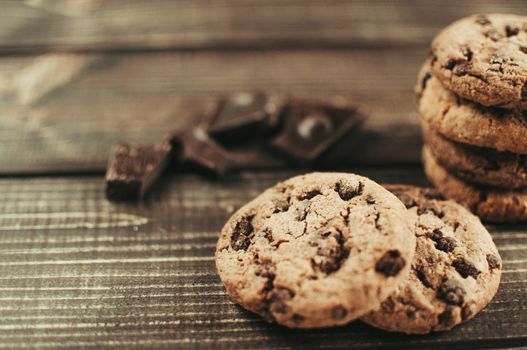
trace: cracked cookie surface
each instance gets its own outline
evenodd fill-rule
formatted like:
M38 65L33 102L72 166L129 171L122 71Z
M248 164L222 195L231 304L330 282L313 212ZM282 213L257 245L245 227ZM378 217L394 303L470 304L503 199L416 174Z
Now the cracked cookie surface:
M294 328L317 328L344 324L359 317L380 304L407 276L415 249L415 236L412 231L413 224L403 204L392 194L371 180L357 175L341 173L311 173L286 180L267 190L237 211L226 223L220 235L216 250L216 267L230 297L245 308L260 315L266 320Z
M502 261L489 233L477 218L460 205L450 200L444 200L437 190L406 185L387 185L386 188L398 196L405 204L415 221L416 251L408 278L391 296L384 300L378 309L360 319L373 326L387 330L408 333L426 333L451 329L455 326L472 318L488 304L497 291L501 277Z
M527 187L527 155L523 155L506 152L499 152L489 148L483 148L455 142L448 139L433 130L426 121L422 121L423 136L429 149L437 160L442 165L455 175L463 179L474 183L494 186L502 188L516 188Z
M419 100L419 109L422 119L426 122L436 131L451 140L476 146L495 149L501 152L508 152L522 154L527 154L527 111L511 110L483 107L463 99L444 88L436 78L428 73L425 64L420 74L417 89Z
M458 95L486 106L492 106L510 108L527 109L527 17L502 14L489 14L466 17L451 24L438 34L431 44L431 60L433 73L442 83L446 87Z
M440 165L427 146L423 147L423 162L425 174L432 184L446 197L457 201L467 207L484 221L499 223L514 223L527 221L527 188L523 188L514 190L501 189L494 187L472 184L464 181L454 175L450 174L444 167Z

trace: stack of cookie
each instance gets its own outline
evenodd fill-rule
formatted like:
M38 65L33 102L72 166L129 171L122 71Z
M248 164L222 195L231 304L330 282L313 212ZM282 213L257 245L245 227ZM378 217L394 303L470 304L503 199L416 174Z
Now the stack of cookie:
M293 328L318 328L342 325L358 318L371 325L382 329L407 333L424 333L447 330L472 318L488 304L498 289L502 266L501 259L490 235L478 218L456 202L444 199L436 190L403 185L381 186L366 177L345 173L312 173L289 179L270 188L238 210L226 223L220 235L216 249L216 268L232 300L269 321Z
M421 71L417 87L424 139L423 160L427 176L443 195L461 202L484 220L491 222L518 222L527 220L527 18L513 15L495 15L473 16L462 19L445 28L432 42L430 56Z

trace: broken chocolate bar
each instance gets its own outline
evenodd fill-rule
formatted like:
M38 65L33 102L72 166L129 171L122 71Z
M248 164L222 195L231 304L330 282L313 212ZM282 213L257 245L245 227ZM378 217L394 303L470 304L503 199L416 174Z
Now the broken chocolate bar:
M343 97L338 96L325 99L317 98L292 98L285 107L282 118L284 125L283 129L271 142L269 146L299 163L309 163L313 162L351 131L355 127L363 121L364 116L358 112L356 107L349 102Z
M274 130L278 127L282 103L280 98L276 96L268 96L262 93L238 93L224 99L219 108L217 113L207 131L214 138L223 144L228 145L254 139L254 137L263 136Z
M180 163L192 166L213 175L222 175L226 173L230 170L232 161L230 153L211 139L202 127L198 127L185 132L176 132L170 136L170 141L173 149L174 161Z
M136 145L120 144L115 147L109 161L106 177L106 197L110 200L127 200L129 201L141 199L150 188L162 172L169 160L171 148L169 143L164 143L160 146L150 145Z

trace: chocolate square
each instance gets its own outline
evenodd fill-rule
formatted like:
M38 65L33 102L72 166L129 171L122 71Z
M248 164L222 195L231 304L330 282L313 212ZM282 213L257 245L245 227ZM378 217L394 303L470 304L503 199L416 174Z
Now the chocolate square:
M302 164L314 162L354 128L363 121L364 116L357 111L357 107L343 97L338 96L331 98L293 98L287 103L282 116L284 125L282 130L270 143L271 147L295 161Z
M116 146L113 151L110 158L105 179L106 179L106 196L109 200L124 201L129 201L140 200L150 188L160 175L167 164L170 157L171 147L167 142L159 146L149 144L143 145L131 145L123 143Z

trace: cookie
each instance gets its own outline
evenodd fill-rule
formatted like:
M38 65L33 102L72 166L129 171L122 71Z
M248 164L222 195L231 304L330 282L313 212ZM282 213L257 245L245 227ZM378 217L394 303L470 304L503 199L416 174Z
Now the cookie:
M420 96L419 107L421 118L425 121L435 130L451 140L476 146L490 148L503 152L507 151L512 153L527 154L527 111L509 110L483 107L460 98L443 87L435 77L426 74L426 70L421 75L418 94Z
M453 201L443 199L436 190L405 185L390 185L385 187L398 196L406 205L409 212L415 219L416 250L408 279L388 298L384 301L378 309L364 316L361 320L376 327L391 331L420 334L451 329L455 326L472 318L488 304L497 292L501 277L502 261L490 235L478 218Z
M429 149L425 146L423 149L423 160L425 172L428 178L441 193L446 197L457 201L464 205L477 215L484 221L500 223L511 223L527 221L527 189L509 190L486 186L470 184L449 173L446 169L441 166L433 156Z
M470 16L455 22L447 27L436 36L431 45L431 60L433 73L441 82L444 86L458 95L486 106L492 106L516 109L527 109L527 17L503 14L491 14Z
M395 196L371 180L354 174L336 173L311 173L284 181L267 190L237 211L226 223L220 235L216 251L216 265L218 273L231 298L245 308L260 315L268 321L294 328L319 328L345 324L378 306L408 275L415 248L415 236L412 231L413 224L410 220L405 207Z
M432 130L428 124L424 120L422 123L423 135L427 145L433 155L441 165L448 169L448 171L461 178L470 182L504 188L516 188L527 187L527 155L522 155L506 152L499 152L492 149L472 146L451 141Z

